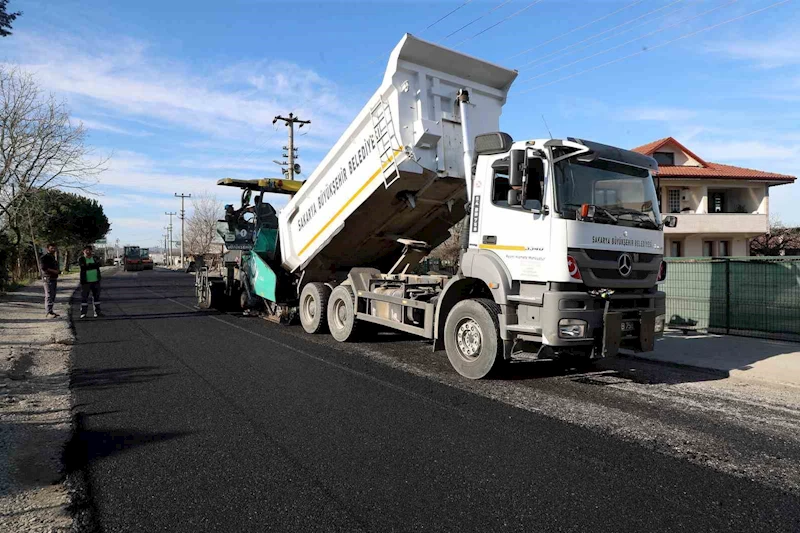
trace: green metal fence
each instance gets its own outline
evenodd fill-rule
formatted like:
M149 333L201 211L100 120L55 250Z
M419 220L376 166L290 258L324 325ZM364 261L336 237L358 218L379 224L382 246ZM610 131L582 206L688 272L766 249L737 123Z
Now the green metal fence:
M667 326L674 328L694 329L752 336L800 339L800 258L775 258L755 257L747 258L669 258L667 279L662 288L667 296Z

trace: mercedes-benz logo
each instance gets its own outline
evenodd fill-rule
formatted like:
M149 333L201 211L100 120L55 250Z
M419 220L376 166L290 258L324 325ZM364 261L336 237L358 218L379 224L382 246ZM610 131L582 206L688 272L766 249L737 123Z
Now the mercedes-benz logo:
M632 271L632 267L633 261L632 256L628 253L621 253L618 259L618 270L621 276L626 278L629 277Z

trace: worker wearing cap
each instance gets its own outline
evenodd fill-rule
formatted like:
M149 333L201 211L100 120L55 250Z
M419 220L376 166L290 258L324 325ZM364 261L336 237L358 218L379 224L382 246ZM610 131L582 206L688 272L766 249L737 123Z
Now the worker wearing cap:
M79 258L81 293L81 309L80 318L85 318L88 310L88 299L91 291L93 301L94 313L95 317L101 316L100 305L100 281L101 277L100 268L100 261L93 257L93 250L91 245L86 245L83 250L83 256Z

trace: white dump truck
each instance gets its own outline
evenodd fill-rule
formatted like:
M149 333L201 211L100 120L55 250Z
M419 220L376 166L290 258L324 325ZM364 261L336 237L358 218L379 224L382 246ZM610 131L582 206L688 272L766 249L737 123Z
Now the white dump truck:
M393 51L381 86L309 178L297 189L277 180L253 180L247 184L228 179L224 184L265 192L284 192L293 196L279 214L260 199L256 201L252 254L239 260L246 275L242 285L249 295L241 302L260 303L268 314L287 316L296 313L307 333L329 332L337 341L349 341L360 328L382 326L432 339L434 350L445 349L454 369L467 378L483 378L510 359L573 357L588 359L615 354L622 346L648 352L664 327L665 299L657 284L667 274L663 260L663 226L676 223L674 217L662 222L652 175L658 166L652 157L576 138L516 140L499 131L499 116L517 72L405 35ZM456 276L411 273L431 249L449 238L451 228L462 222L462 253ZM238 231L229 220L228 241Z

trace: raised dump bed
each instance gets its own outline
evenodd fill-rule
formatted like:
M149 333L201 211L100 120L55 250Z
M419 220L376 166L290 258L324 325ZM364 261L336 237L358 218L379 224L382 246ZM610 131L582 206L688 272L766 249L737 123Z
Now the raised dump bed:
M280 214L280 242L283 267L290 272L303 273L303 282L330 279L332 272L343 272L355 267L373 267L385 272L398 260L404 248L397 239L422 241L433 247L447 239L451 227L465 216L466 193L459 91L466 88L471 104L468 127L471 136L498 130L501 110L516 72L421 40L406 34L393 51L382 84L324 159Z

